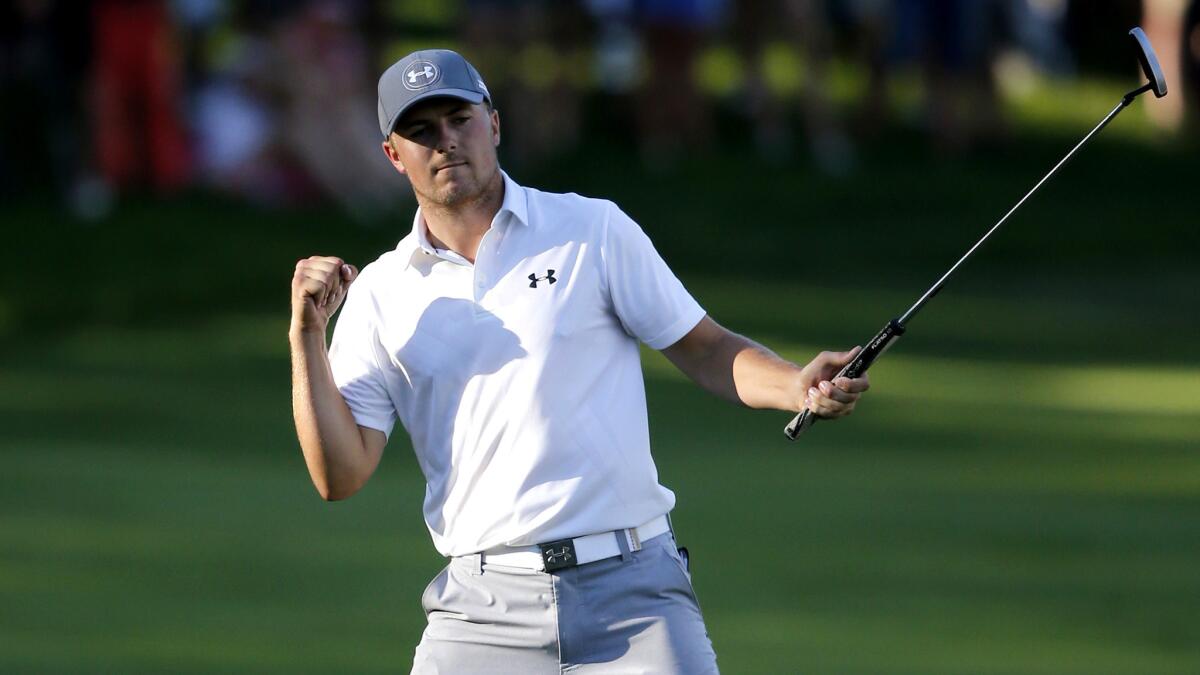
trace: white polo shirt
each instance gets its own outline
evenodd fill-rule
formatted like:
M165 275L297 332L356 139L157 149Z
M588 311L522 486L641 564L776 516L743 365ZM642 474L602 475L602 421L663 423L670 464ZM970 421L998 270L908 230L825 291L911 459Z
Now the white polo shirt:
M433 250L419 209L411 233L363 271L353 284L337 322L329 355L334 377L358 424L390 433L397 417L406 429L427 482L423 513L437 550L448 557L504 546L521 546L640 525L674 508L674 494L660 485L650 451L646 403L637 341L658 349L669 347L697 325L705 313L661 259L640 227L611 202L568 194L553 194L519 186L506 175L504 201L479 247L474 265L453 252Z

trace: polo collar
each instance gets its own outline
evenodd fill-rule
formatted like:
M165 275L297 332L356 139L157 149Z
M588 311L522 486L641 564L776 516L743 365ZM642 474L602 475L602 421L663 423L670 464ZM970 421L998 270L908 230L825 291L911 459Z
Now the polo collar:
M501 171L505 185L505 194L499 213L509 212L512 216L512 220L523 225L528 225L528 196L525 188L519 185L509 177L507 172Z
M493 221L494 224L505 222L501 215L507 212L511 216L508 221L528 226L528 197L524 188L518 184L505 172L501 170L505 188L505 192L502 204ZM420 207L418 207L414 215L411 233L399 242L395 250L399 253L406 268L412 264L413 257L419 252L432 256L438 255L428 238L427 229Z

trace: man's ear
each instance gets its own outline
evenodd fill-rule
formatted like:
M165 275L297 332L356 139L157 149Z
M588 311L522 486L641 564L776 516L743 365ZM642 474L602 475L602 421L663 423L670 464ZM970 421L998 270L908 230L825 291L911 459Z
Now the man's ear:
M382 142L382 148L385 154L396 170L402 174L406 174L406 170L402 163L398 153L395 148L392 142L392 138L390 137Z
M492 109L490 116L491 128L493 139L493 145L499 147L501 138L500 127L500 119L498 110Z

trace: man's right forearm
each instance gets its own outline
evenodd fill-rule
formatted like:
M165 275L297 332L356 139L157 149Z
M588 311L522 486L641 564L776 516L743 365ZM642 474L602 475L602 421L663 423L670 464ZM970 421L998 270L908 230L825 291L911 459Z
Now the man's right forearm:
M358 490L373 472L379 460L379 454L368 449L355 419L336 386L329 363L324 334L293 329L289 333L292 364L293 413L298 437L309 472L319 493L326 500L344 499Z

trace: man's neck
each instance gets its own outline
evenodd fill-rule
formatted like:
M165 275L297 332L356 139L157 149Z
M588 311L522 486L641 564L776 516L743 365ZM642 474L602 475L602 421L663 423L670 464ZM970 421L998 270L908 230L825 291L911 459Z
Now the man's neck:
M497 171L495 180L476 199L452 207L428 203L418 197L418 201L427 230L427 235L431 244L436 247L451 250L474 263L479 245L503 203L505 186L502 175Z

